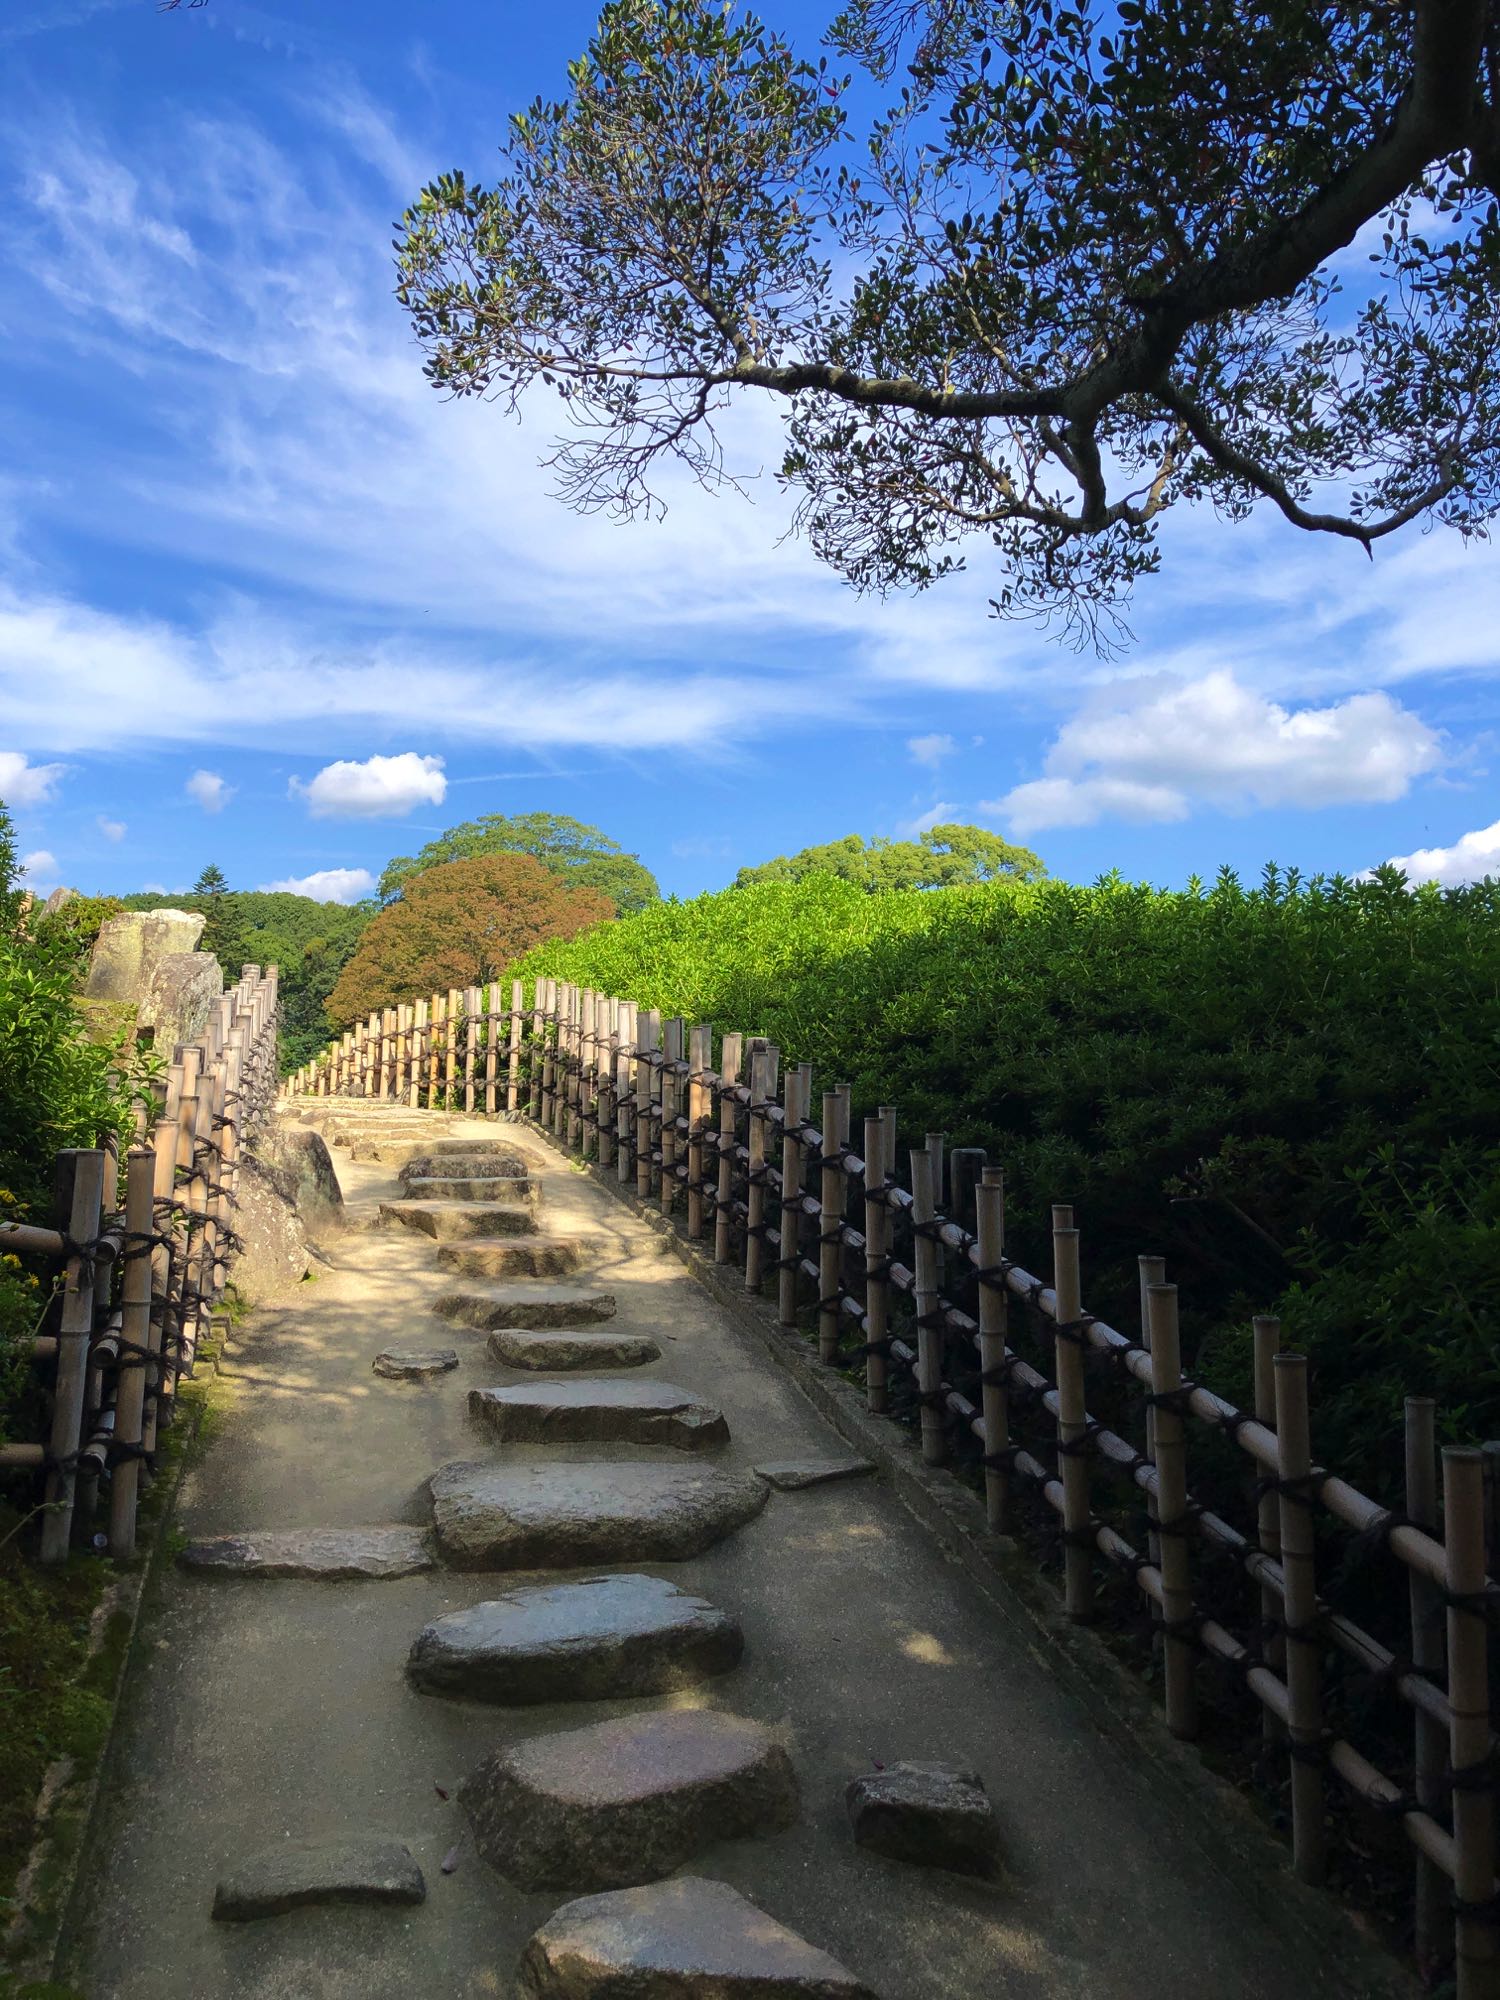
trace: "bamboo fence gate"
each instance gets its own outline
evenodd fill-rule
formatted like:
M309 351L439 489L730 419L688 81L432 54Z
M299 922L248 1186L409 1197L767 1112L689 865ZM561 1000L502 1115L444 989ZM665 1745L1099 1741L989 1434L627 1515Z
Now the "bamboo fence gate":
M75 1538L86 1533L121 1560L134 1555L143 1469L148 1477L159 1432L170 1422L176 1392L208 1335L237 1241L233 1228L241 1141L272 1110L276 1091L277 970L246 966L236 987L225 994L200 1041L176 1046L160 1101L122 1165L113 1146L65 1151L57 1158L58 1229L0 1221L0 1250L57 1262L61 1276L34 1344L34 1362L51 1375L52 1426L46 1440L0 1445L0 1470L43 1473L46 1500L39 1549L43 1563L61 1563ZM107 1530L94 1530L107 1488Z
M1004 1534L1025 1488L1058 1518L1066 1613L1090 1618L1104 1564L1130 1581L1150 1604L1160 1651L1166 1725L1180 1739L1198 1734L1200 1683L1210 1662L1258 1704L1267 1751L1287 1760L1294 1873L1321 1882L1328 1863L1330 1786L1401 1829L1414 1854L1414 1952L1425 1968L1444 1963L1450 1934L1459 2000L1500 1997L1495 1809L1497 1754L1491 1720L1489 1626L1499 1606L1494 1448L1436 1447L1435 1404L1418 1394L1405 1399L1405 1504L1388 1509L1312 1458L1307 1359L1283 1349L1277 1320L1254 1320L1254 1407L1240 1408L1181 1370L1177 1293L1159 1257L1140 1258L1141 1326L1127 1335L1082 1307L1080 1235L1071 1206L1054 1206L1050 1284L1007 1254L1004 1177L976 1148L947 1153L941 1133L910 1147L908 1185L897 1177L897 1110L883 1105L854 1123L848 1085L823 1090L815 1124L812 1072L753 1035L713 1032L624 1000L543 977L528 1008L521 981L451 991L370 1015L282 1086L288 1096L369 1098L531 1120L742 1273L748 1292L773 1292L782 1328L808 1323L828 1368L862 1371L869 1410L913 1414L926 1463L967 1460L981 1481L989 1529ZM1324 1600L1317 1575L1331 1528L1349 1530L1402 1581L1401 1634L1389 1644ZM1411 1715L1410 1779L1399 1784L1328 1720L1329 1667L1341 1658ZM1252 1478L1243 1530L1191 1493L1189 1458L1205 1430L1236 1448ZM1216 1615L1224 1602L1241 1606L1248 1640ZM1120 1415L1108 1423L1091 1412L1090 1391Z

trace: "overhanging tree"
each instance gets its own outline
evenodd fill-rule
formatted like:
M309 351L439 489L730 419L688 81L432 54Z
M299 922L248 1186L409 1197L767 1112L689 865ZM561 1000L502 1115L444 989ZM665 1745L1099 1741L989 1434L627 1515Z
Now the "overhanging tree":
M538 102L511 120L504 176L488 190L453 172L431 183L403 219L399 288L440 389L513 399L540 379L563 397L567 424L553 459L564 500L629 516L659 505L658 471L673 460L710 486L728 476L714 421L737 392L769 392L787 405L783 474L816 551L859 588L923 587L960 564L964 539L986 534L1000 555L997 613L1054 620L1074 641L1110 642L1137 577L1157 567L1157 523L1173 504L1207 501L1233 521L1264 501L1305 531L1372 545L1417 520L1483 534L1500 493L1500 15L1493 0L1124 0L1108 8L1035 0L850 0L830 39L881 85L906 77L857 147L843 110L845 80L802 59L752 17L698 0L616 0L557 103Z

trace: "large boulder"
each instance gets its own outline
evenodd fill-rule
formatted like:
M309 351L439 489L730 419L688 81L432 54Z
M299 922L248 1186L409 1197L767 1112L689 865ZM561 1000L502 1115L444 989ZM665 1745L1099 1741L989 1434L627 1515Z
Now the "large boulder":
M88 999L140 1004L148 992L160 961L169 956L195 954L206 920L201 913L166 908L143 912L131 911L107 920L101 927L93 949L85 994Z
M345 1218L343 1195L331 1155L322 1136L310 1128L275 1118L249 1141L254 1156L297 1216L307 1234L315 1238L327 1226L342 1224Z
M148 1036L156 1047L169 1054L176 1045L200 1041L223 994L223 972L213 954L188 952L167 954L157 960L137 1013L143 1041Z

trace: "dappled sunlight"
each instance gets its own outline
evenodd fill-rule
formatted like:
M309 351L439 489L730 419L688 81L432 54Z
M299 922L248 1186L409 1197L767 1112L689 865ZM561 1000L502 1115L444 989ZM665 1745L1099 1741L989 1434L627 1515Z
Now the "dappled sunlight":
M935 1635L913 1630L900 1643L900 1650L907 1657L925 1665L951 1667L959 1664Z

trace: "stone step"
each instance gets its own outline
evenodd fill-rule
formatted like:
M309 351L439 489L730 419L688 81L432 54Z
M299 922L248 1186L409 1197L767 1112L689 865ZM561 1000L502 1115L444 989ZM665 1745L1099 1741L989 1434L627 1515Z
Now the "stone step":
M755 1475L780 1490L792 1491L830 1482L869 1475L875 1471L873 1461L853 1455L770 1461L757 1464L753 1467Z
M489 1201L512 1198L518 1201L528 1199L535 1193L534 1183L528 1175L498 1173L494 1175L417 1175L401 1180L406 1198L417 1200L443 1200L460 1202Z
M468 1401L469 1412L505 1443L635 1443L698 1450L726 1444L730 1433L722 1411L687 1389L661 1380L565 1377L559 1380L471 1390Z
M435 1257L439 1267L465 1276L487 1278L525 1277L537 1278L567 1275L581 1268L588 1246L575 1237L553 1237L536 1234L513 1238L472 1239L466 1242L441 1244Z
M522 1282L509 1285L503 1295L465 1290L440 1295L431 1309L438 1317L484 1332L500 1328L575 1328L597 1324L615 1317L616 1296L606 1293L561 1293L544 1282Z
M429 1347L417 1349L387 1349L376 1355L372 1365L376 1375L393 1380L421 1380L453 1370L458 1367L459 1357L455 1349Z
M400 1578L436 1567L436 1557L430 1537L419 1528L399 1524L367 1527L272 1530L202 1539L190 1544L178 1558L184 1568L225 1576L285 1579L344 1580Z
M423 1902L427 1890L419 1867L405 1844L389 1839L361 1840L342 1839L316 1842L286 1842L244 1860L218 1880L211 1914L218 1921L246 1921L280 1914L311 1904L340 1903L413 1905Z
M417 1177L524 1178L529 1170L529 1162L515 1148L489 1144L481 1150L467 1151L429 1142L425 1147L401 1163L398 1177L404 1181Z
M704 1710L682 1709L629 1716L554 1735L537 1736L493 1753L465 1782L459 1795L480 1855L522 1889L625 1887L667 1875L712 1841L776 1832L794 1823L798 1814L797 1780L785 1748L764 1726L744 1718Z
M359 1161L388 1164L403 1168L413 1162L439 1154L445 1159L460 1159L472 1165L489 1160L515 1157L515 1149L487 1140L467 1141L449 1138L440 1134L426 1134L360 1138L355 1141L353 1157Z
M567 1569L610 1564L683 1560L696 1555L753 1518L766 1504L770 1489L755 1478L705 1466L676 1466L655 1462L627 1462L508 1465L466 1462L443 1466L429 1481L437 1540L444 1557L456 1567L477 1570Z
M658 1693L688 1687L733 1668L742 1656L743 1636L737 1621L711 1604L658 1577L618 1573L565 1583L522 1588L434 1620L417 1637L407 1663L408 1676L423 1691L516 1705L564 1700L598 1700Z
M404 1227L445 1243L476 1237L533 1234L538 1226L530 1203L519 1201L513 1205L491 1201L462 1202L405 1200L380 1203L378 1214L381 1227Z
M636 1367L660 1359L661 1348L653 1337L614 1331L561 1331L530 1328L501 1328L491 1333L486 1347L495 1361L515 1369L552 1372L610 1367Z
M759 1909L727 1884L701 1877L679 1876L667 1881L580 1898L563 1906L533 1935L523 1953L516 1986L517 2000L875 2000L874 1993L843 1966Z

